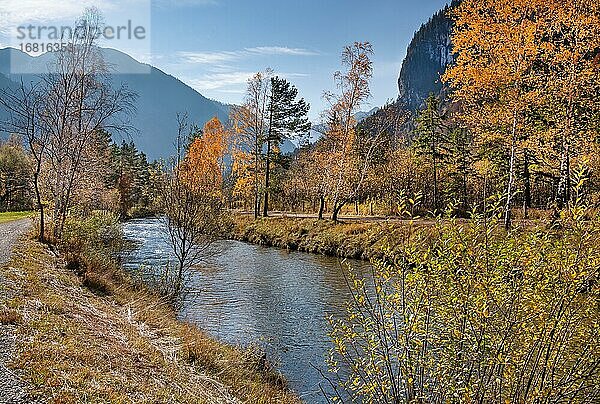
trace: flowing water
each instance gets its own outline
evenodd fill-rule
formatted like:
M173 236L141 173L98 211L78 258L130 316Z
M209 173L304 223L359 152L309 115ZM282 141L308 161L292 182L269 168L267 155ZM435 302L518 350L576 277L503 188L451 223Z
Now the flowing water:
M350 296L339 259L258 246L236 241L219 241L216 245L218 252L205 260L191 276L191 291L180 314L181 319L197 325L213 336L228 343L242 345L257 344L265 350L269 359L284 375L293 389L307 402L324 402L319 386L323 379L318 370L326 371L325 358L332 345L327 336L328 329L327 316L343 314L344 304ZM170 254L160 219L142 219L129 222L124 225L125 236L137 243L137 249L126 257L126 266L133 268L142 265L159 267L167 262ZM350 260L348 264L364 269L369 265L361 261Z

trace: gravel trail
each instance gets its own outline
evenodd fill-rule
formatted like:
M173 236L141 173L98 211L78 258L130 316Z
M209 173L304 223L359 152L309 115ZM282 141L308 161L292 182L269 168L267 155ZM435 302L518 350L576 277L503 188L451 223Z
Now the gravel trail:
M14 325L6 324L0 324L0 404L25 403L31 402L27 396L25 383L19 379L12 369L7 368L6 364L10 362L14 355L16 338ZM28 230L31 225L31 219L23 219L5 223L0 223L0 311L6 308L5 302L14 292L4 276L2 268L10 258L11 252L14 246L21 236Z

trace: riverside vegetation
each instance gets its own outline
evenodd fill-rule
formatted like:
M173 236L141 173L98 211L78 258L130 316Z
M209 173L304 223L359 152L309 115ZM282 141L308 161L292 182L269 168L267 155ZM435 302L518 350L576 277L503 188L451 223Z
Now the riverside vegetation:
M594 402L600 398L600 289L597 284L600 273L600 213L589 205L584 195L586 179L580 169L576 174L575 198L570 208L561 214L560 220L522 221L507 233L503 224L503 199L499 196L490 197L485 211L473 211L469 220L454 218L450 212L426 223L405 210L406 220L400 223L339 223L310 219L238 217L231 237L262 245L336 256L371 260L372 270L368 277L348 266L347 282L353 297L347 304L345 316L330 317L330 336L335 345L328 360L330 373L322 375L333 394L329 399L345 402L444 402L452 401L531 402L542 399L551 401Z
M266 363L260 352L251 348L238 348L219 343L191 325L179 322L170 302L122 270L116 255L123 249L119 224L114 215L99 212L86 219L67 221L62 239L57 245L60 256L52 253L44 244L28 239L17 248L11 261L0 269L10 288L9 298L1 303L1 322L16 325L17 355L10 365L33 387L29 393L31 397L57 402L79 402L88 400L114 402L148 401L157 402L299 402L286 388L284 379Z
M310 219L280 218L260 218L255 220L244 216L235 216L234 225L229 238L261 245L338 257L368 260L383 257L385 246L394 250L412 228L425 228L430 227L421 223L407 221L403 223L376 222L372 223L347 223Z
M341 401L390 402L537 402L596 402L600 397L600 289L598 285L600 258L598 240L600 229L600 215L578 200L569 211L563 212L559 229L540 224L516 228L508 232L503 231L501 202L489 210L473 214L471 221L437 220L426 232L409 226L400 244L384 248L384 256L373 260L372 278L366 280L350 271L348 284L354 295L344 318L331 318L331 337L335 345L329 360L331 374L326 377Z

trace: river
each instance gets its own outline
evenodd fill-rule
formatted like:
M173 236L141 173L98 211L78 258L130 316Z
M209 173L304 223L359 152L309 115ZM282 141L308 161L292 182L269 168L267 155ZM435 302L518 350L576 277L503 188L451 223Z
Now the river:
M325 358L332 345L327 335L328 329L327 316L343 314L345 302L351 297L346 285L340 259L310 254L263 247L237 241L224 240L215 243L217 253L206 258L193 273L191 279L191 291L179 315L182 320L195 324L213 336L228 343L245 346L256 343L266 352L269 359L284 375L292 388L305 402L314 403L326 402L320 391L321 375L314 367L326 371ZM170 250L165 238L161 220L155 219L132 220L123 225L125 237L137 243L137 248L126 257L126 267L133 268L143 265L150 267L164 266L169 258ZM369 264L351 259L348 264L364 269Z

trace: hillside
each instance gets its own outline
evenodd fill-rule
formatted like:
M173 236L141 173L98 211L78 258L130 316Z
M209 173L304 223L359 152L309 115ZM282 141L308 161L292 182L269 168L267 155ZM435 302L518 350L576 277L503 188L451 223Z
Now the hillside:
M207 98L179 80L154 67L143 64L123 53L112 49L104 49L103 52L106 60L113 70L112 78L113 84L127 83L130 89L137 93L139 97L137 101L137 112L132 121L133 125L137 130L132 136L138 148L144 151L151 159L166 158L174 152L174 142L177 131L176 113L181 112L188 112L190 122L201 126L215 116L222 120L227 120L229 107L224 104ZM10 77L14 81L18 81L20 76L10 75L11 62L25 68L29 66L29 71L39 71L51 61L51 56L45 55L35 58L29 56L15 49L6 48L0 50L0 74ZM7 77L0 76L0 87L5 87L7 83ZM118 72L128 72L123 74Z

